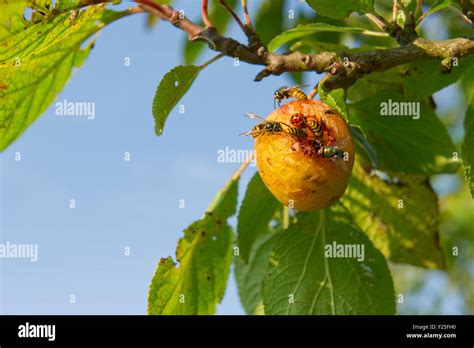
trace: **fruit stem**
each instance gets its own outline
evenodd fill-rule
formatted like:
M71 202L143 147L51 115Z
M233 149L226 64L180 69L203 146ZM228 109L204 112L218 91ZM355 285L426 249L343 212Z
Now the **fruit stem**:
M238 179L243 172L248 166L251 161L252 161L254 157L254 153L252 152L241 165L232 176L231 179L234 180Z
M287 206L283 206L283 229L286 230L289 226L289 208Z

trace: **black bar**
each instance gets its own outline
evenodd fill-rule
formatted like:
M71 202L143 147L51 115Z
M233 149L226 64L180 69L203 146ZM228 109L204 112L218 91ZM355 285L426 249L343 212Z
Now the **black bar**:
M130 345L134 347L148 343L165 344L223 344L222 337L228 337L227 341L236 344L286 344L291 345L310 342L327 345L342 344L349 346L356 344L386 344L409 346L441 346L450 347L459 346L474 347L474 316L284 316L95 316L0 316L0 347L5 348L17 346L61 346L73 344L80 345ZM23 335L37 332L37 326L32 329L32 325L55 325L55 334L54 341L47 338L18 337L21 329ZM428 337L417 338L407 337L407 334L436 335L453 334L457 337L444 337L440 338ZM43 335L48 336L45 329Z

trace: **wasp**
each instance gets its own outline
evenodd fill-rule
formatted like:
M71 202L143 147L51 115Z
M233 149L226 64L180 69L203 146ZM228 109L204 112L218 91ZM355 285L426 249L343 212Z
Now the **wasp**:
M272 134L280 132L286 132L292 136L301 137L306 137L307 133L302 129L290 126L283 122L275 121L269 121L262 118L255 114L251 113L246 113L246 116L253 119L261 121L262 122L258 124L250 131L239 134L242 136L247 136L249 135L255 138L264 133Z
M299 85L292 87L288 87L284 86L278 89L274 92L274 107L276 107L275 102L277 102L279 107L280 105L282 100L285 99L294 98L300 100L304 100L308 99L307 95L300 89L309 85Z
M308 119L304 114L300 113L295 113L297 114L292 115L290 119L290 124L295 127L300 128L309 128L314 135L318 138L321 138L323 134L323 129L324 125L322 121L319 124L316 120L312 119Z
M307 126L315 136L315 137L320 138L323 136L323 129L324 125L322 122L320 123L313 119L309 119L307 122Z

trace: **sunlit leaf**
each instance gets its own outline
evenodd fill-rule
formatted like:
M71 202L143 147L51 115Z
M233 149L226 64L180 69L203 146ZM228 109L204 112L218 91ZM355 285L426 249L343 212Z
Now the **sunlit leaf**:
M213 202L207 210L203 218L195 222L184 230L184 237L179 240L176 252L176 259L179 265L175 265L171 257L161 259L150 286L148 300L148 314L182 314L186 315L209 314L214 314L217 306L224 294L232 259L233 232L231 227L227 224L227 219L236 213L237 197L237 180L231 179L223 189L219 191Z
M356 222L369 237L374 245L390 260L397 263L405 263L420 267L445 269L445 261L440 245L438 199L430 185L428 177L420 175L396 173L389 177L380 177L374 174L370 175L356 161L350 181L349 187L343 197L344 204L352 213Z
M2 151L17 138L44 112L64 86L71 75L72 69L81 65L90 52L91 44L81 50L81 45L92 35L109 23L128 14L128 12L117 12L105 9L103 5L87 7L73 18L69 12L53 16L47 20L30 25L25 29L17 32L0 40L0 45L2 49L0 53L0 102L2 106L0 110L0 151Z

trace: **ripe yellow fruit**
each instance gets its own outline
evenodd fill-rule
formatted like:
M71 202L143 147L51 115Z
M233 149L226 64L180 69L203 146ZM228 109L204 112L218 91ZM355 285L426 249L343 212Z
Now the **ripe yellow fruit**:
M282 204L301 211L307 211L326 208L341 198L347 187L354 163L355 147L349 128L344 119L323 102L312 100L297 100L286 104L275 110L267 117L267 121L278 121L290 125L290 117L296 113L303 113L309 119L314 118L320 125L323 121L325 125L322 141L324 145L336 147L346 153L344 159L335 157L329 158L322 156L314 149L313 144L314 135L308 130L308 138L298 138L282 132L272 134L266 133L257 137L255 145L257 160L257 168L264 183L271 192Z

